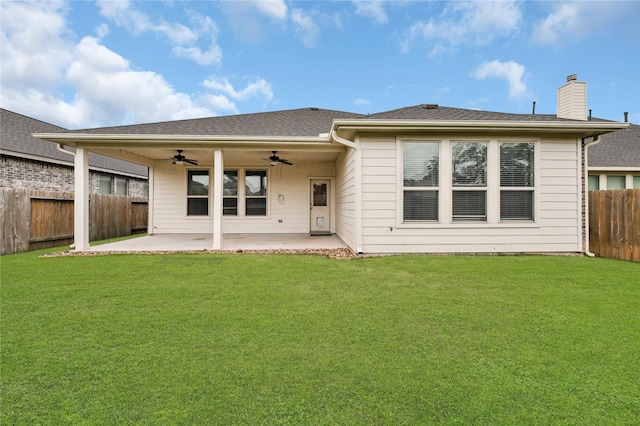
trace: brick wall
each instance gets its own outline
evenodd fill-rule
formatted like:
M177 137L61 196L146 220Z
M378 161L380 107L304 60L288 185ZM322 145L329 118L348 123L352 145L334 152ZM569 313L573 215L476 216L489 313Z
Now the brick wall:
M64 192L74 192L74 172L72 167L13 157L1 156L0 161L0 187L22 189L29 189ZM128 177L128 195L134 197L145 197L145 180ZM99 193L100 173L91 171L90 176L89 189L91 193ZM112 187L112 194L116 189ZM117 175L109 175L114 177Z

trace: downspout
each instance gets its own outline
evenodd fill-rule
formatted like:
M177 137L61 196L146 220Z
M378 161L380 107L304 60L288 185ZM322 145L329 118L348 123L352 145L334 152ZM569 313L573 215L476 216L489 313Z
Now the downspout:
M601 137L599 134L594 140L584 145L584 155L586 179L585 204L585 224L586 228L585 239L585 255L592 257L596 255L589 250L590 246L590 240L589 236L590 232L589 204L588 176L588 148L597 144L601 142Z
M355 176L354 174L355 182L355 222L356 254L360 255L363 253L362 242L362 200L361 175L362 171L361 162L362 162L360 149L358 144L353 141L340 137L337 133L336 129L332 127L331 132L331 136L333 140L354 150L356 158L355 161Z
M66 150L64 149L62 144L58 143L57 146L57 148L59 151L72 156L75 157L75 153L71 151Z
M58 143L57 146L58 151L59 151L72 156L73 157L75 157L75 152L69 151L64 149L62 144ZM75 247L75 240L69 247L72 249L76 248Z

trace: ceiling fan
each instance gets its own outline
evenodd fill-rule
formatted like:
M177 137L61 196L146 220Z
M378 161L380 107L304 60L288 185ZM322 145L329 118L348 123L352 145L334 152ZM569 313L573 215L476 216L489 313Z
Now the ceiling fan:
M274 166L279 162L285 164L289 165L293 165L292 163L287 160L283 158L281 158L277 155L277 151L272 151L272 155L267 159L264 160L270 161L271 165Z
M182 150L178 149L177 154L172 157L173 160L172 164L181 164L188 163L194 165L198 165L198 163L196 160L188 159L184 156L182 154Z

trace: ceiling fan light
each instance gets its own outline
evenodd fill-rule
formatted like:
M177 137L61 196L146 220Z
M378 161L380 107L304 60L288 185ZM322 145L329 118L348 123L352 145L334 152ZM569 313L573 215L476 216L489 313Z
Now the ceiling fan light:
M174 163L179 165L183 165L185 163L181 160L175 160Z
M271 166L275 166L277 165L277 161L272 161L270 162Z

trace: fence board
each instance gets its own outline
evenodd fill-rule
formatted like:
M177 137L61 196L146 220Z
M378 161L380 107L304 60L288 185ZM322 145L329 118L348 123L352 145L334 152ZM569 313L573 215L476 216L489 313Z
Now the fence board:
M18 253L36 249L66 245L73 242L73 193L51 192L9 188L0 188L0 254ZM90 194L90 241L119 237L146 230L148 217L148 203L146 199L122 196L99 194Z
M1 235L0 254L14 253L29 250L29 238L28 221L24 218L28 218L30 213L29 199L27 191L10 188L0 188L1 195L0 206L0 228Z
M640 262L640 189L593 191L589 193L590 237L590 249L596 256Z

